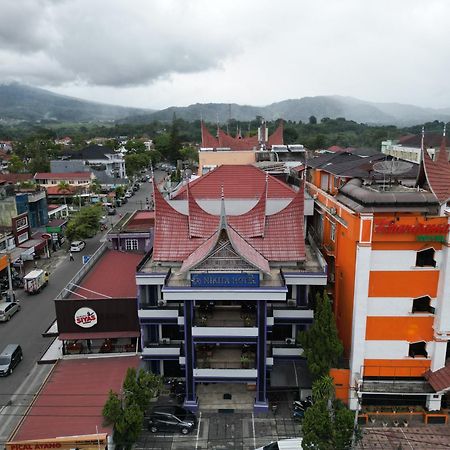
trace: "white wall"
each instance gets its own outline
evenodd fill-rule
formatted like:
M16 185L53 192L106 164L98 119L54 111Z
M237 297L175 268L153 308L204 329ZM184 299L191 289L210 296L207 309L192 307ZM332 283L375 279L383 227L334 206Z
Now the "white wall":
M367 316L383 316L387 317L410 316L414 317L419 316L430 315L427 313L412 313L413 298L407 297L369 297L367 304ZM436 298L431 298L431 306L436 305Z
M415 267L417 252L413 250L377 250L372 252L370 262L370 269L373 271L398 271L421 270L430 270L430 268ZM442 250L435 250L436 269L440 267L442 259ZM424 244L424 248L432 247L432 243L428 246ZM435 270L432 267L431 270Z

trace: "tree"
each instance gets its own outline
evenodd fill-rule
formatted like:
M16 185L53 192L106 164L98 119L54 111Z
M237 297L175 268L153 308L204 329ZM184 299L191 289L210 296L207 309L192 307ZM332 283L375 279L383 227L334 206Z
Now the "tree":
M316 305L313 324L308 330L299 333L298 339L304 351L307 361L308 368L314 380L329 374L330 367L336 366L343 352L343 347L338 335L334 317L331 307L330 299L325 291L322 296L319 292L316 297Z
M73 241L75 239L85 239L94 236L98 231L100 227L100 220L102 213L101 206L94 205L96 206L86 206L80 209L80 210L69 222L66 228L66 235L69 241Z
M101 189L101 185L99 181L96 178L91 181L89 188L92 193L96 194L100 193Z
M332 377L328 376L324 376L317 380L313 384L313 405L306 411L302 427L303 435L303 440L302 445L303 449L326 450L349 450L352 445L352 440L354 429L354 413L347 408L341 401L334 399L335 394Z
M125 157L126 173L127 171L128 176L132 176L139 172L141 169L146 168L150 165L151 161L151 156L147 153L136 153L132 154L127 154Z
M65 206L67 203L66 196L71 193L70 184L66 181L60 181L57 186L57 190L58 192L63 194L64 202Z
M25 165L20 157L16 155L12 155L8 163L8 171L11 173L19 173L24 171L25 167Z
M180 150L180 154L183 160L195 163L199 161L199 154L197 149L193 146L185 146Z
M317 124L317 118L313 115L312 114L309 118L309 123L310 125L314 125Z
M110 391L108 399L103 408L103 415L106 425L114 425L114 441L119 448L131 449L139 436L141 430L145 412L148 407L149 401L160 391L162 384L161 377L141 369L137 373L135 368L129 368L124 381L122 390L123 394L121 402L118 394Z

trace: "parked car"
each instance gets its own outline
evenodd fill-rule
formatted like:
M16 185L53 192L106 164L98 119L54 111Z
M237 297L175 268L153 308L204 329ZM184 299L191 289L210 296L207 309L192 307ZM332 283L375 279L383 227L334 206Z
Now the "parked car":
M133 191L127 191L125 194L125 198L127 198L127 199L132 197L132 195L135 195L131 192Z
M116 208L112 207L108 207L107 210L107 214L110 215L116 215L117 211Z
M20 345L16 344L8 344L0 354L0 376L6 376L11 374L13 370L19 363L23 358L23 354Z
M128 198L125 196L120 199L122 203L122 205L126 204L128 202Z
M154 408L147 419L147 427L150 432L155 433L159 431L177 431L186 434L190 433L197 426L197 418L193 413L185 409L175 405L168 406L162 406Z
M0 303L0 321L5 322L10 320L13 315L21 309L21 307L19 303L15 302L4 302Z
M70 252L79 252L83 250L85 248L86 244L84 241L74 241L73 243L72 241L70 248Z

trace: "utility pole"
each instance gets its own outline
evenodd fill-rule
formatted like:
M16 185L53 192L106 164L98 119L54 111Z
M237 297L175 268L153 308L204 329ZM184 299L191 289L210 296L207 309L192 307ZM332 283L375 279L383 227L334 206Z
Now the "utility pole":
M9 254L7 257L7 263L8 279L8 283L9 287L7 295L7 301L11 302L12 301L14 300L14 294L12 282L11 265L11 259Z

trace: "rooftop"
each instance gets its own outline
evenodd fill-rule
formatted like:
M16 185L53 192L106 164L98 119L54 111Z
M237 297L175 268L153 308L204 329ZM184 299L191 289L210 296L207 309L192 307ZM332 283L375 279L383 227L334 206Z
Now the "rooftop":
M71 172L59 173L55 173L49 172L51 173L36 173L33 179L40 180L45 180L49 179L58 180L70 180L74 179L81 180L91 180L91 172Z
M131 233L148 232L154 227L155 215L154 211L143 210L139 210L132 213L127 213L114 225L112 229L108 234L127 233Z
M128 367L139 367L139 358L135 356L123 356L116 358L91 358L72 360L61 360L57 363L21 425L14 436L15 441L91 434L95 433L98 426L98 433L112 433L112 426L103 426L102 411L110 390L120 392Z
M88 273L84 276L75 292L80 295L72 294L70 298L75 299L81 296L91 299L104 298L104 296L115 298L136 298L136 286L135 275L136 267L143 257L143 254L139 253L125 252L107 249L101 257Z

